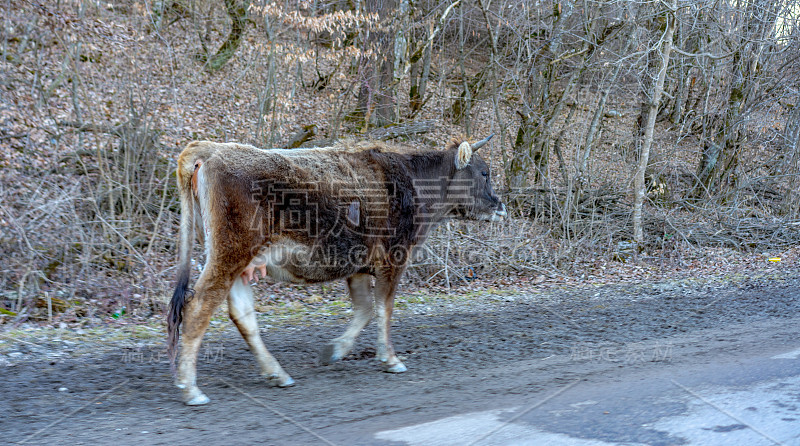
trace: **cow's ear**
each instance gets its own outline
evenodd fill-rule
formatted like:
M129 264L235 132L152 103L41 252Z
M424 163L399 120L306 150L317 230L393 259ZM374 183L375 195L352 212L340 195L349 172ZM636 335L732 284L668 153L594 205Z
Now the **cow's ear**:
M460 144L457 151L455 159L455 165L458 170L462 169L468 165L472 157L473 150L469 143L465 141Z

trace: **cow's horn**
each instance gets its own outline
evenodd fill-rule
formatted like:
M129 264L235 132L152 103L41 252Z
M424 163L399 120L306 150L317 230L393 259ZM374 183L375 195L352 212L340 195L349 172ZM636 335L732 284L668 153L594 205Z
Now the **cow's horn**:
M475 143L470 146L473 150L473 151L477 150L487 143L490 139L491 140L494 135L493 133L486 138Z

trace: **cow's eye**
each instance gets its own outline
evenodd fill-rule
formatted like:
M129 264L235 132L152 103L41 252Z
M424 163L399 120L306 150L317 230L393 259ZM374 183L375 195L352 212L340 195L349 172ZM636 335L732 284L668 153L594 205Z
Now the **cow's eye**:
M481 175L484 177L488 179L489 175L488 171L483 171L482 170Z

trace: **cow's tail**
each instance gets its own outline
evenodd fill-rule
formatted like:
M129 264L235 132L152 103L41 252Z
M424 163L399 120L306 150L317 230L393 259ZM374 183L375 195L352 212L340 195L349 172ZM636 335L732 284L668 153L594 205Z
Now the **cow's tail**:
M177 173L177 179L181 205L181 212L179 258L177 282L169 307L167 318L168 337L167 342L167 349L172 371L175 372L175 362L177 355L177 345L180 334L180 327L183 317L183 309L186 302L194 293L189 284L191 273L191 256L195 234L195 224L202 223L196 221L195 207L199 205L195 200L195 193L197 181L197 171L202 163L198 149L201 143L194 142L189 144L179 157Z

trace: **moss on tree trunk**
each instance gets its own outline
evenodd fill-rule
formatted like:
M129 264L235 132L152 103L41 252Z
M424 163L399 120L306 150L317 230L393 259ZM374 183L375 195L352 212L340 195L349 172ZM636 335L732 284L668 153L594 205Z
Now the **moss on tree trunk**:
M246 28L247 20L246 9L244 5L236 0L224 0L226 10L232 21L231 30L226 41L222 45L214 55L208 58L206 66L207 70L212 71L217 71L223 67L233 56L237 50L240 44Z

